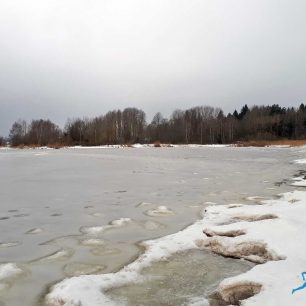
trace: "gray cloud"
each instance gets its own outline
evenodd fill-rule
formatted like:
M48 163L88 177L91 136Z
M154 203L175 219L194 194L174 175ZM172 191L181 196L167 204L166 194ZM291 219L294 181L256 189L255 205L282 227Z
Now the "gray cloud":
M220 106L227 112L244 105L278 103L285 106L297 105L306 101L305 85L306 81L306 21L304 17L306 2L302 0L107 0L11 0L0 2L0 134L7 134L11 123L18 118L49 118L62 125L67 117L98 115L112 109L134 106L142 108L150 117L159 110L167 116L175 108L185 108L201 104Z

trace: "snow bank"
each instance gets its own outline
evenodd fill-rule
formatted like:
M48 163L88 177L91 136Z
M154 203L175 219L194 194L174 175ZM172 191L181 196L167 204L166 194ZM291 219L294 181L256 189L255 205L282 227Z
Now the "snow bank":
M199 247L210 249L214 252L226 256L241 258L264 264L256 266L248 272L221 282L217 294L219 299L228 303L236 303L237 299L246 299L242 305L306 305L306 292L297 292L292 295L292 289L298 287L303 283L299 277L300 273L306 270L305 253L306 238L304 234L306 207L306 193L301 191L295 191L284 194L281 199L263 201L262 205L242 206L230 209L226 206L216 206L207 208L204 219L208 219L210 224L203 230L211 236L198 242ZM262 219L258 216L267 216L269 215L278 217ZM235 232L240 234L236 236L231 236ZM250 221L242 221L246 219Z
M143 243L146 250L138 259L118 272L101 275L84 275L67 279L55 285L45 299L46 305L58 306L63 305L69 306L76 305L88 306L101 305L119 305L106 294L108 289L142 281L141 270L155 261L163 260L169 257L174 253L196 248L209 249L221 255L245 259L259 264L249 271L236 277L229 278L221 282L216 293L212 298L218 300L225 305L237 304L239 300L244 300L241 305L267 305L271 306L288 305L306 305L306 292L298 291L292 294L292 289L298 287L304 283L299 276L306 268L306 237L304 233L306 209L306 192L300 191L284 193L279 199L267 200L257 205L230 205L210 206L203 211L203 218L180 232L154 240L147 241Z

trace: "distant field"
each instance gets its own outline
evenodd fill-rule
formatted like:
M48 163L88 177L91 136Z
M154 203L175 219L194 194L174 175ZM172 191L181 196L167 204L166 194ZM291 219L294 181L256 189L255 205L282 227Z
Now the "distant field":
M292 146L290 147L302 146L306 145L306 139L304 140L266 140L268 141L262 140L255 140L243 142L239 142L237 145L237 146L246 147L250 146L261 147L277 145Z

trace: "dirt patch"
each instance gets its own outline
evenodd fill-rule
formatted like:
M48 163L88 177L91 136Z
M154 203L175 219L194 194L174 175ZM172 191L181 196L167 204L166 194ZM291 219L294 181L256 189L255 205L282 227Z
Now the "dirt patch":
M264 263L268 261L280 260L285 259L281 256L278 256L273 252L268 249L267 244L259 241L234 242L230 243L227 241L223 241L217 237L214 237L203 240L200 247L207 249L209 249L213 252L217 254L221 255L225 257L239 258L243 258L247 260L255 263L260 264Z
M306 140L293 140L283 139L281 140L253 140L242 142L240 142L236 144L235 145L239 147L257 147L276 146L289 146L291 147L302 146L306 145Z
M211 295L210 300L211 298L210 305L215 306L239 305L241 305L240 301L247 299L259 293L262 289L262 285L258 283L250 282L238 282L240 283L235 283L231 285L219 287L216 293Z
M265 214L261 215L246 215L236 216L235 219L237 219L241 221L254 222L258 221L274 219L278 218L278 216L273 214Z
M203 232L205 234L209 237L218 236L235 237L243 235L247 234L246 233L246 232L242 230L236 230L220 231L216 231L208 229L204 229Z

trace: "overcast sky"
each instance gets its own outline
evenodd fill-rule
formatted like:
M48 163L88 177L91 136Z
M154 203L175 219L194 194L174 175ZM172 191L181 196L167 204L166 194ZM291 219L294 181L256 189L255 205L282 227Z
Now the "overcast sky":
M221 106L226 113L244 105L279 103L284 106L296 106L306 101L306 0L298 0L26 0L1 0L0 5L0 134L7 135L12 122L19 118L49 118L62 127L67 117L99 115L109 110L131 106L142 108L147 114L149 119L159 110L167 117L174 108L186 108L198 105Z

